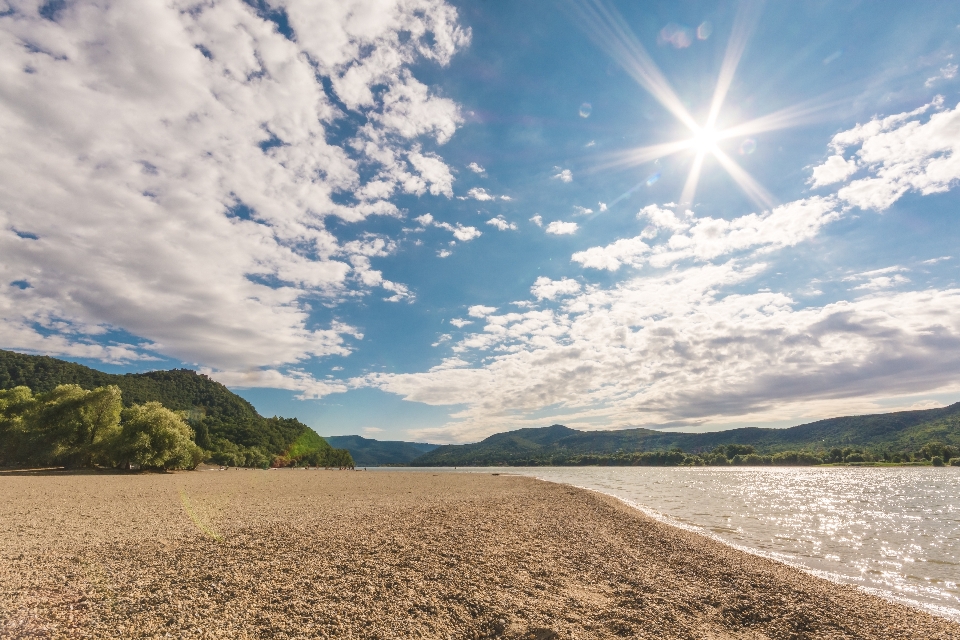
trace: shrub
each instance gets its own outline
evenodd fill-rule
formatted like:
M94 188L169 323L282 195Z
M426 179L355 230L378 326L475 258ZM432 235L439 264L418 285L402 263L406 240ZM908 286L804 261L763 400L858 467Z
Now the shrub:
M932 465L935 467L943 467L944 463L943 459L939 456L933 456L931 459Z
M960 457L954 457L956 458L951 458L949 461L950 466L956 466L960 467Z

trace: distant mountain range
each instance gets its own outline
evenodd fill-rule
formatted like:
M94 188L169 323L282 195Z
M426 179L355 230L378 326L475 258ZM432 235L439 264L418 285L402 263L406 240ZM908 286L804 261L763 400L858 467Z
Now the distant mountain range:
M944 408L826 419L786 429L744 428L697 434L638 429L610 431L579 431L559 424L541 428L530 428L495 434L478 443L440 446L411 461L413 466L445 466L550 464L552 458L592 454L608 455L621 452L665 451L677 448L689 453L707 452L726 445L750 445L760 454L772 454L784 451L827 451L835 447L855 447L867 450L898 452L916 450L933 441L960 447L960 402Z
M408 464L424 454L436 449L440 445L399 441L380 441L355 435L329 436L324 439L333 447L348 450L357 466L373 466L391 464Z

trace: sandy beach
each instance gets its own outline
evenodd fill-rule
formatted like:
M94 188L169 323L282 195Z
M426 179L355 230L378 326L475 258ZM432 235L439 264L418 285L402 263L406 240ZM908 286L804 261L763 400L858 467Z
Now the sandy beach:
M523 477L447 473L229 470L135 475L0 474L0 637L351 638L756 638L960 638L960 625L820 579L653 520L607 496Z

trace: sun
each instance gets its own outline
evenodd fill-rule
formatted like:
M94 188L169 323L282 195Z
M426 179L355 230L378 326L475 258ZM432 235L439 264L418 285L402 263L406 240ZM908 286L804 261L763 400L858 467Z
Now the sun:
M690 141L691 146L698 154L702 153L704 154L710 152L714 149L721 138L720 133L712 127L703 127L693 135Z
M599 0L574 0L574 7L580 18L579 23L595 43L623 67L626 72L656 99L689 130L690 136L674 141L610 154L598 168L635 166L678 153L692 153L693 159L678 204L692 206L705 158L709 156L715 159L753 202L763 209L771 209L775 204L775 198L720 147L723 141L785 128L816 121L836 103L813 101L793 106L747 122L722 129L717 126L726 97L750 35L757 23L762 4L759 0L744 0L740 3L722 63L706 120L697 123L645 49L616 10ZM614 200L611 205L629 196L635 188Z

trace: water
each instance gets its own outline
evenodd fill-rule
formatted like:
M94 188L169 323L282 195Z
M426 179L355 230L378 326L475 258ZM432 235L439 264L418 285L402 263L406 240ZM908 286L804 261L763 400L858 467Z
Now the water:
M960 622L960 468L711 468L589 467L585 468L497 468L483 471L522 474L596 490L620 498L663 521L702 533L746 551L783 561L825 578L861 587L865 590Z

